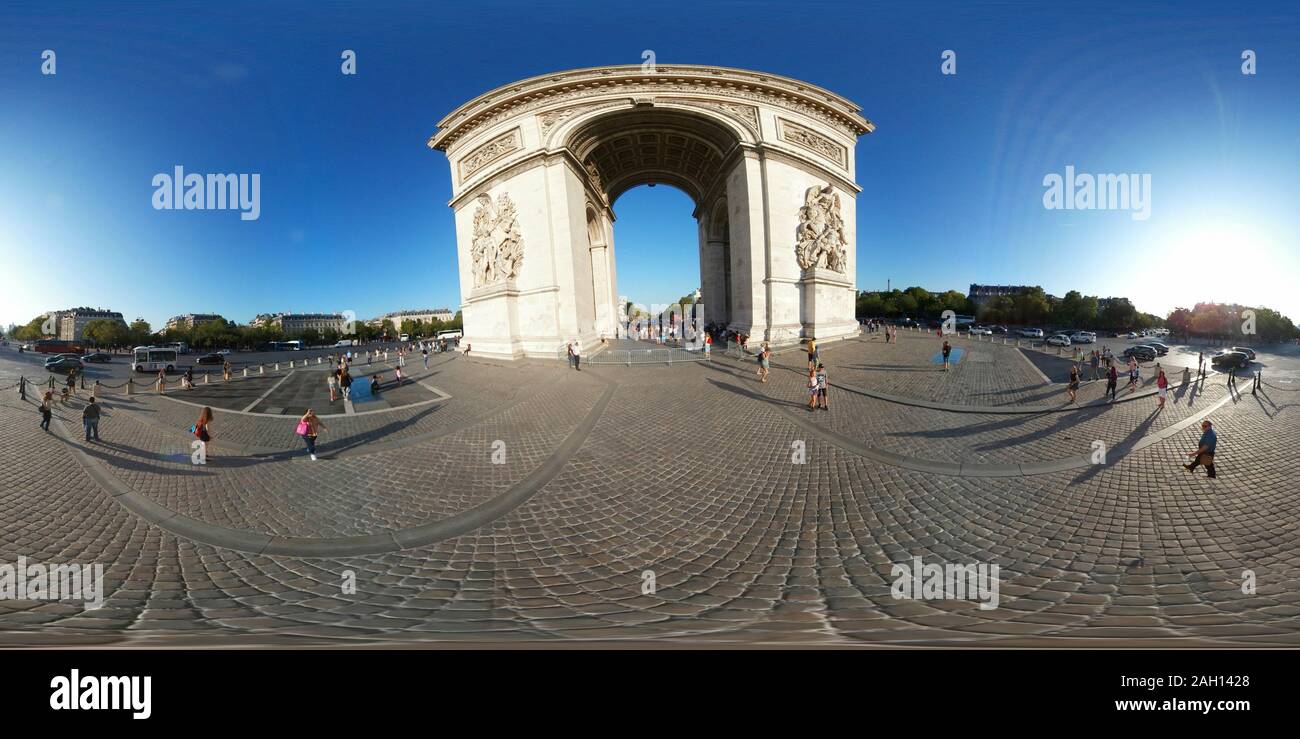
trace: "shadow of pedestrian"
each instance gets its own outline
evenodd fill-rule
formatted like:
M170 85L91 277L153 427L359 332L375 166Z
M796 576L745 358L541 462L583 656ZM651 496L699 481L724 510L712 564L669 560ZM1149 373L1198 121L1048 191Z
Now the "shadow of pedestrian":
M1161 413L1162 408L1155 408L1146 419L1118 444L1106 451L1106 463L1092 465L1076 477L1072 482L1078 483L1087 481L1104 469L1112 466L1123 459L1148 433L1150 429Z

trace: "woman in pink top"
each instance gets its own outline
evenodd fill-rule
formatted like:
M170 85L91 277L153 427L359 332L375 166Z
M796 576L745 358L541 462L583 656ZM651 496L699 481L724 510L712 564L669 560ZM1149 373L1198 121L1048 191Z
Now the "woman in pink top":
M1158 408L1163 408L1166 400L1168 381L1164 371L1160 370L1157 380Z

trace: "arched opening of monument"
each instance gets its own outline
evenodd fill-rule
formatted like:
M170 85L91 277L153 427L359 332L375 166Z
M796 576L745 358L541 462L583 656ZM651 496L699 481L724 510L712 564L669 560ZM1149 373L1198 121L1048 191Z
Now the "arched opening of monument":
M627 313L627 296L651 323L663 324L665 309L673 336L684 339L688 333L680 319L689 319L695 334L706 325L729 329L735 272L729 246L726 183L727 166L740 156L740 137L725 125L694 112L632 108L601 115L570 132L565 146L582 164L590 191L586 214L595 293L594 328L601 337L623 336L640 321ZM694 220L694 250L683 249L681 244L651 246L650 263L644 253L637 254L626 273L617 265L611 243L618 230L612 227L618 218L617 203L626 203L634 213L639 200L674 201L673 191L681 192ZM636 283L648 284L665 271L686 282L639 296L617 280L617 274L636 273ZM698 288L701 307L686 310L667 308ZM603 274L615 275L615 283L607 285L600 280ZM640 195L656 187L665 196ZM607 309L600 305L605 295L613 297Z
M651 183L626 190L611 207L616 216L613 231L616 248L614 257L620 325L616 325L616 337L645 337L641 330L650 319L668 313L669 324L679 323L683 310L676 306L685 301L687 312L693 312L697 296L703 311L703 299L700 278L701 254L698 241L699 224L694 217L695 204L688 194L672 185Z

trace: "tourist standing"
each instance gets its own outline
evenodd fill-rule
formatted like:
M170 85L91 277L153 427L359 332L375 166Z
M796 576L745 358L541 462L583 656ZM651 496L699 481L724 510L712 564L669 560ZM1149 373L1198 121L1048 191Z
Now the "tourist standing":
M1090 358L1090 362L1092 373L1092 380L1097 381L1100 377L1099 371L1100 365L1100 353L1096 350L1092 350Z
M85 434L85 441L88 442L92 440L92 433L95 441L99 441L98 427L100 418L100 408L95 399L92 395L83 411L83 423Z
M810 372L814 371L819 362L819 353L815 339L809 339L808 343L807 354L808 364Z
M1111 402L1114 402L1116 398L1118 377L1118 371L1114 363L1110 363L1107 373L1107 393L1109 394Z
M574 357L573 342L571 341L566 343L566 359L571 369L576 369L574 361Z
M338 396L338 382L340 370L336 369L331 371L327 379L330 396L330 402L332 403L336 401Z
M320 431L328 429L312 409L308 409L300 419L297 428L297 432L303 439L312 461L317 461L316 448L316 442Z
M1070 398L1069 403L1073 405L1076 401L1080 382L1080 373L1077 366L1072 366L1070 370L1070 374L1068 386L1068 393Z
M815 366L809 368L806 384L809 393L808 410L815 410L818 397L818 392L816 370Z
M1204 420L1201 425L1203 432L1196 449L1188 453L1188 456L1193 458L1192 463L1183 466L1190 472L1194 472L1198 465L1205 466L1208 478L1216 478L1214 459L1217 443L1217 434L1214 430L1212 424L1209 420Z
M422 356L424 367L427 371L428 367L429 357L429 353L426 345L426 347L422 349Z
M949 341L945 340L942 347L943 370L948 371L950 368L950 362L951 346Z
M829 410L827 397L828 389L828 384L827 373L824 365L819 363L815 374L816 388L816 393L821 409Z
M342 392L343 399L346 401L350 401L350 389L352 382L352 378L348 370L345 368L339 378L339 382Z
M227 360L223 362L223 377L225 381L229 381L231 379L232 367L231 363Z
M704 342L704 353L706 357L711 356L711 347L713 342L713 338L711 333L706 332Z
M185 389L193 389L193 367L191 366L186 368L186 372L183 376L183 385Z
M203 443L205 456L210 456L211 449L210 445L211 441L210 424L213 419L213 414L210 408L205 406L201 410L199 417L193 427L193 434L199 441Z
M765 341L761 346L758 356L759 366L758 375L762 383L766 383L769 374L770 366L770 348Z
M581 353L581 348L580 341L576 340L573 343L573 361L575 370L580 371Z
M1134 392L1137 388L1139 377L1139 368L1135 357L1131 356L1130 357L1128 369L1129 375L1129 383L1128 388L1129 392Z
M164 393L166 381L166 373L165 368L160 368L157 378L157 392L160 394Z
M1159 397L1158 408L1163 408L1165 404L1168 385L1168 381L1164 371L1160 370L1156 380L1158 399Z

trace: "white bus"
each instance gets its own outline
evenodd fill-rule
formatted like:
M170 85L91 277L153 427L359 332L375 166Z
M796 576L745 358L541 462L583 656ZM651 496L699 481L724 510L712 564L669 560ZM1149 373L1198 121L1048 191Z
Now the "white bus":
M134 348L134 360L131 365L132 369L137 372L156 372L160 369L164 369L169 373L175 371L177 364L177 349L169 347L139 346Z

